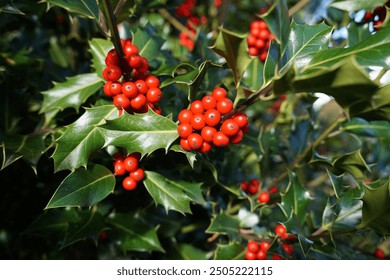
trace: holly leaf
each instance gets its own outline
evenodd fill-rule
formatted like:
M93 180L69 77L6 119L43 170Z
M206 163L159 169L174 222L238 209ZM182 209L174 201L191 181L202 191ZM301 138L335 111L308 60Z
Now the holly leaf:
M364 119L358 118L354 118L349 121L344 123L339 129L342 131L346 131L360 136L367 137L373 137L381 139L386 141L390 141L390 121L374 121L370 122Z
M250 56L247 50L247 34L238 34L231 31L225 29L221 29L214 44L211 48L216 53L225 58L226 61L232 71L233 75L236 85L239 85L244 73L248 66L254 58Z
M238 242L233 241L228 244L218 244L214 254L214 260L241 260L245 259L245 246Z
M139 54L147 59L149 62L156 58L156 57L160 50L162 45L164 44L164 40L161 38L154 35L154 33L148 31L143 29L137 29L134 35L134 37L132 43L137 46L139 50Z
M86 108L86 112L75 122L67 127L63 135L56 141L57 145L52 157L54 160L55 171L68 169L73 170L82 166L86 167L92 153L102 148L105 142L104 139L97 126L106 122L106 120L117 116L118 110L112 104L93 108Z
M58 83L54 83L54 87L41 93L44 95L43 103L41 108L40 113L46 113L50 111L55 111L55 112L69 108L74 108L77 112L81 105L91 96L98 90L103 86L103 80L95 73L89 73L85 74L80 74L76 76L69 78L64 82Z
M365 10L372 11L375 7L384 5L386 2L386 0L347 0L345 1L334 1L328 6L332 7L349 12L355 12L361 10Z
M201 204L205 203L204 199L201 192L201 183L193 183L187 182L180 180L173 180L169 179L158 173L150 171L145 171L146 176L143 182L147 190L154 200L156 204L162 205L168 213L169 210L174 210L181 213L191 213L190 202L194 201Z
M71 173L64 179L51 198L45 209L61 207L89 207L99 202L113 192L116 183L115 178L111 171L100 165L93 165L88 167L88 169L80 168Z
M171 120L166 117L157 114L150 110L147 113L134 115L124 112L122 116L113 120L107 120L106 124L101 125L98 129L103 136L105 142L104 146L113 145L119 147L125 148L129 154L133 152L139 152L143 155L149 154L158 149L164 149L167 151L173 142L178 138L177 129L177 125Z
M245 72L243 76L243 83L246 88L253 91L257 91L261 86L263 83L263 63L258 59L253 59L245 71Z
M230 239L234 239L238 238L240 227L238 219L232 216L228 215L227 216L224 212L219 214L213 216L215 217L212 217L211 222L209 226L206 230L206 233L228 235Z
M72 13L88 18L97 20L98 18L99 20L99 9L96 0L82 0L78 1L66 0L44 0L44 2L46 2L51 5L60 7Z
M290 180L285 192L281 194L281 201L280 206L284 213L285 213L286 217L291 217L293 213L300 220L304 220L308 213L307 209L309 205L313 199L310 194L308 190L303 187L295 173L289 171L289 180Z
M114 47L111 41L98 38L93 38L89 43L90 47L89 50L92 56L92 66L95 70L95 71L100 78L103 79L102 73L104 69L105 67L106 69L105 59L108 52L109 51L114 48Z
M79 212L79 218L76 222L70 223L66 233L62 244L60 250L72 244L82 240L91 239L96 243L101 232L104 230L108 229L107 225L105 224L105 220L103 216L98 212L94 211L85 210Z
M377 32L365 40L348 48L335 48L318 51L310 62L306 66L303 70L304 73L308 73L322 69L326 69L350 57L354 57L358 65L362 67L376 66L381 67L390 68L390 60L383 58L390 57L390 24Z
M132 214L127 214L115 213L108 218L108 223L112 228L110 235L113 239L118 241L120 248L125 251L132 250L130 251L148 252L155 251L160 252L164 252L157 235L157 227L151 227L150 225L143 222L136 216Z
M177 252L182 260L205 260L209 259L209 253L207 252L205 252L190 244L182 243L180 244L178 244L175 249L177 250Z
M375 230L384 235L388 235L390 232L390 214L389 216L390 208L390 180L387 180L384 184L378 187L374 188L369 186L365 186L365 191L364 195L362 199L363 203L363 218L359 228L369 227Z

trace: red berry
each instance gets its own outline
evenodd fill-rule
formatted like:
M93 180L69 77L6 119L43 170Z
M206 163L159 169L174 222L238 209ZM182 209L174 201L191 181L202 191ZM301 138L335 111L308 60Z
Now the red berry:
M257 254L256 255L256 259L259 260L265 260L267 257L267 253L265 251L259 250Z
M271 244L270 243L266 241L262 241L260 244L260 250L264 251L266 252L271 246Z
M138 94L137 96L132 99L131 100L131 106L136 110L141 110L147 104L147 100L145 96L146 95Z
M255 260L256 258L256 254L252 252L248 251L247 251L245 255L245 259L248 260Z
M290 244L284 243L286 244L282 244L282 247L284 251L285 251L287 255L292 255L293 251L293 247L294 248L292 244Z
M241 182L240 185L240 186L243 191L247 191L249 184L248 183L244 181L245 182Z
M204 110L215 109L217 102L216 98L213 96L207 95L202 98L202 103Z
M118 82L111 82L110 87L110 92L111 96L114 96L122 93L122 84Z
M139 93L146 95L145 94L147 93L148 89L149 89L144 80L137 80L136 82L135 80L135 85L137 86Z
M262 192L261 191L258 197L258 201L261 203L268 203L270 199L270 196L269 192L265 191Z
M213 137L216 132L217 132L216 128L209 126L205 126L201 131L201 135L204 140L205 141L209 143L213 142Z
M201 147L199 151L202 153L208 153L211 149L212 147L210 143L203 141L202 147Z
M111 65L109 66L108 66L104 69L102 74L104 79L108 81L112 81L114 82L118 80L119 80L122 75L122 70L116 65Z
M191 123L191 122L193 115L192 111L188 109L184 109L179 113L178 118L179 122L182 123Z
M249 55L254 56L260 55L259 54L259 52L257 48L255 47L249 47L248 50Z
M112 83L111 81L107 81L104 85L103 87L103 91L106 96L111 97L112 97L111 90L110 88Z
M231 137L230 136L230 141L232 144L236 144L240 142L241 142L241 141L243 138L244 134L242 130L240 129L237 134Z
M386 255L382 249L378 248L376 248L374 252L374 256L379 259L385 259Z
M281 260L284 258L278 254L273 254L271 259L274 260Z
M231 112L233 108L233 102L228 98L222 98L224 99L220 99L217 104L217 110L222 114L226 114Z
M137 182L139 182L143 180L145 175L144 170L141 168L137 168L136 170L130 173L130 177L134 179Z
M192 102L190 106L190 109L193 114L200 114L198 113L202 114L204 111L203 105L201 100L196 100Z
M179 125L177 129L178 133L178 135L182 138L186 139L193 131L191 124L187 123L183 123Z
M127 61L130 67L133 68L137 68L141 66L142 64L141 58L137 53L136 55L132 55L127 57Z
M247 244L247 250L253 253L257 253L258 252L260 247L258 243L255 241L249 241Z
M137 46L134 45L130 43L126 43L124 47L123 48L124 53L126 57L127 57L139 54L139 50L138 50Z
M122 183L123 188L126 190L133 190L137 187L137 183L134 179L129 176L125 178L124 179Z
M212 96L218 101L223 99L226 98L227 94L226 90L224 88L218 87L216 89L215 87L213 91L212 92Z
M134 172L138 167L138 159L132 156L129 156L125 158L124 163L126 170L131 173L132 172Z
M151 75L149 76L145 79L145 81L146 85L150 88L152 88L159 87L160 86L160 82L158 78L155 76Z
M115 49L111 49L107 54L105 60L105 62L106 66L117 65L118 65L120 60L119 61L119 56L118 56L116 51Z
M220 131L217 131L213 136L213 144L218 147L226 147L229 143L229 137L228 137Z
M122 86L121 91L122 89L122 93L127 97L131 99L138 95L138 89L134 82L125 82Z
M204 114L204 120L207 125L212 127L216 126L220 123L221 119L221 114L218 110L214 109L209 109L211 110L207 110Z
M252 195L257 193L259 189L259 186L254 184L249 183L247 190L249 194L253 194Z
M284 225L280 224L279 224L275 227L274 232L281 238L283 239L288 236L285 235L287 234L287 230Z
M130 101L127 97L122 94L119 94L115 96L113 102L114 106L118 108L119 109L124 109L126 110L130 105Z
M220 131L221 130L226 136L230 137L236 135L239 131L240 129L237 123L232 119L227 119L222 123Z
M126 173L126 169L124 163L122 162L115 162L114 165L114 174L120 176L124 175Z
M191 133L187 138L188 144L191 149L196 150L200 149L201 148L203 143L203 139L200 134L196 133Z
M194 114L191 121L191 126L192 124L193 129L198 130L204 129L202 128L205 127L206 123L205 124L205 119L204 115L200 113L195 113L197 114Z
M191 148L188 143L187 139L182 138L181 140L180 138L180 145L184 150L189 151L191 150Z
M151 103L156 103L160 101L162 97L162 93L160 89L157 87L153 87L155 88L149 88L146 95L147 101Z

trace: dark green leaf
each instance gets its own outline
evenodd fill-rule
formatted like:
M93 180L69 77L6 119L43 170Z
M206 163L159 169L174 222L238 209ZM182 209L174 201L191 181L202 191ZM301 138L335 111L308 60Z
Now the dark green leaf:
M89 169L80 168L73 172L64 179L53 195L45 209L60 207L89 207L104 199L106 197L113 192L115 185L115 178L111 171L100 165L88 166Z
M117 239L120 247L125 251L129 250L134 251L149 252L153 251L164 252L157 235L157 227L153 227L143 222L137 217L132 214L126 214L116 213L110 217L109 216L108 222L112 228L112 233L111 231L112 238Z
M362 199L363 201L363 218L362 222L359 226L359 228L369 227L374 229L384 235L390 234L390 180L387 180L384 184L379 187L373 188L369 186L365 186L365 193Z
M99 127L99 130L102 134L105 140L105 146L112 145L119 147L126 148L128 153L139 152L143 155L147 155L158 149L164 149L167 151L172 143L178 138L177 129L177 125L172 121L166 117L156 114L151 109L147 113L141 114L136 114L132 115L124 112L122 116L113 120L107 120L107 123Z
M102 72L106 66L105 63L105 59L107 54L109 50L113 49L114 47L111 41L98 38L93 38L90 42L90 49L89 49L92 56L92 66L99 77L103 79L102 74Z
M386 0L347 0L345 1L332 1L334 2L329 5L333 7L350 12L355 12L361 10L365 10L372 11L375 7L384 5L385 2L386 4Z
M201 250L190 244L182 243L180 244L178 244L177 249L178 253L179 253L182 260L205 260L209 259L209 253Z
M77 1L67 0L43 0L46 2L52 5L61 7L70 12L79 15L89 18L97 20L99 17L99 9L96 0L81 0Z
M65 82L55 83L53 88L49 90L42 92L44 96L43 105L42 103L41 113L46 113L50 111L55 111L55 112L69 108L74 108L77 112L81 105L92 95L103 86L103 80L95 73L88 73L86 74L81 74L70 78Z
M145 30L137 29L137 30L134 35L134 37L132 43L137 46L139 50L139 54L147 59L149 62L156 58L157 54L159 53L160 49L164 42L165 41L161 38L149 33Z
M278 63L280 59L280 49L278 44L276 41L272 41L270 45L266 61L265 62L263 72L263 77L264 85L271 81L275 76L278 76Z
M171 180L155 172L146 171L146 177L143 181L147 190L157 204L163 205L167 212L169 210L174 210L183 213L191 213L190 204L191 201L195 201L198 203L205 203L200 188L201 184L197 183L192 183L181 181Z
M232 70L236 85L240 84L240 82L246 69L251 62L253 58L248 54L247 47L247 34L239 34L229 31L225 29L221 29L216 40L214 44L211 48L218 54L225 58L226 61L231 69Z
M104 217L98 212L89 211L88 209L83 211L79 212L79 217L78 222L70 223L63 242L61 248L63 248L81 240L91 239L97 243L99 235L103 230L108 229L107 225L105 223Z
M118 110L112 105L103 106L92 108L87 108L85 113L75 122L67 127L64 133L57 141L57 146L53 155L55 169L57 171L66 169L73 170L82 166L86 167L88 163L90 155L97 150L103 147L104 143L104 139L97 126L107 122L105 121L118 115Z
M390 139L390 125L389 121L375 121L369 122L363 119L355 118L343 124L340 128L341 131L345 131L353 133L360 136L371 137L375 137L389 141Z
M4 12L7 13L19 15L25 15L25 13L24 13L14 5L12 0L10 1L3 1L7 3L1 3L0 6L0 13Z
M249 90L256 91L260 88L263 83L263 65L260 61L259 59L253 59L246 70L243 77L243 82L244 84Z
M240 228L238 219L232 216L223 213L219 213L221 214L216 215L212 218L211 223L205 232L210 233L214 233L218 234L227 235L230 237L228 238L234 239L238 236Z
M366 40L367 39L371 36L371 33L368 27L365 27L352 22L349 27L348 30L348 36L347 40L349 48L350 47L356 45L362 41Z
M241 260L245 258L245 246L240 243L236 242L232 242L228 244L219 244L217 245L217 249L215 250L214 259L217 260Z

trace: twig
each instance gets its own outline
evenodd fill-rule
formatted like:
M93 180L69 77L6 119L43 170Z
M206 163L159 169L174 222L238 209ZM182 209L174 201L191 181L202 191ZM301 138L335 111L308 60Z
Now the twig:
M177 29L180 31L184 32L190 39L194 41L196 40L196 36L193 35L188 28L187 28L169 13L166 9L162 8L161 8L157 11Z
M292 7L290 8L288 12L289 16L291 16L301 9L311 1L309 0L301 0Z

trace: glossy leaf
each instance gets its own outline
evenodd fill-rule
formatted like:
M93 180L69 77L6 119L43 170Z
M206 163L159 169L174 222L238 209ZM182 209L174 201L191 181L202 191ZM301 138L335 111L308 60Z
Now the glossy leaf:
M67 108L74 108L77 112L80 107L88 98L94 94L102 87L103 83L102 79L95 73L89 73L85 74L81 74L67 79L67 81L59 83L54 83L54 87L41 93L44 95L43 105L42 103L41 113L46 113L50 111L59 111L63 110Z
M107 119L113 118L118 115L118 110L112 105L103 106L92 108L87 108L85 113L75 122L67 127L64 133L57 141L57 145L53 155L55 170L57 171L66 169L73 170L82 166L86 167L88 163L90 155L97 150L103 147L104 143L104 139L97 126L105 123Z
M145 171L146 177L143 181L147 190L154 200L156 204L162 205L168 213L169 210L174 210L184 214L185 213L191 213L190 204L193 200L199 203L205 203L200 188L201 184L169 179L158 173L150 171Z
M355 12L361 10L366 10L370 11L375 7L384 5L386 2L386 0L348 0L344 1L332 1L334 2L329 5L333 7L350 12Z
M137 46L139 50L139 54L147 59L149 62L156 58L156 57L160 50L162 45L163 45L164 41L161 37L155 36L154 34L150 33L145 30L137 29L134 35L134 37L132 43Z
M61 249L74 243L78 241L89 239L93 240L96 244L101 231L108 229L107 225L105 224L105 220L103 216L98 212L85 210L78 213L79 217L78 222L70 223L65 236L64 240L62 244Z
M43 0L46 2L50 4L51 5L60 7L72 13L83 16L89 18L98 20L99 16L99 9L96 0L82 0L78 1L66 0Z
M368 227L372 228L384 235L388 235L390 232L390 214L389 216L390 208L390 180L387 180L384 184L380 186L375 188L368 186L365 187L365 193L362 199L363 201L363 218L362 222L359 226L359 228Z
M244 86L250 90L255 91L259 89L263 83L263 63L261 63L259 59L254 59L249 65L245 72L243 76L243 86Z
M374 137L382 139L389 141L390 139L390 125L389 121L375 121L369 122L364 119L359 118L355 118L343 124L340 128L341 131L346 131L360 136L369 137Z
M178 244L176 249L182 260L205 260L209 259L209 253L207 252L205 252L190 244L182 243L180 244Z
M99 127L99 132L103 135L105 142L105 146L112 145L119 147L125 148L129 154L133 152L139 152L143 155L147 155L158 149L164 149L167 151L173 142L178 138L177 129L177 125L171 120L166 117L156 114L151 109L147 113L141 114L136 114L132 115L124 112L122 116L113 120L107 120L107 123Z
M114 48L113 43L108 40L106 40L98 38L93 38L90 42L90 46L89 50L92 56L92 66L99 77L103 79L102 74L102 72L106 66L105 63L105 59L108 52L110 50Z
M233 239L238 236L240 227L238 219L230 215L228 215L224 213L221 213L216 215L211 219L211 223L205 232L210 233L214 233L218 234L227 235L231 238Z
M157 227L153 227L143 222L134 215L132 214L126 214L116 213L108 218L108 223L112 228L111 234L114 239L118 240L118 243L121 249L125 251L132 251L149 252L153 251L164 252L157 235Z
M104 199L106 197L113 192L115 185L115 178L111 171L100 165L88 166L88 169L81 168L76 170L67 176L62 182L53 195L45 209L60 207L89 207Z
M236 242L232 242L228 244L218 244L214 254L214 259L217 260L241 260L245 258L245 246L240 243Z
M304 72L312 72L315 70L326 69L352 56L361 67L376 66L390 68L390 61L384 58L390 56L390 26L386 26L367 39L355 45L348 48L335 48L326 50L322 50L318 52L304 69Z
M247 34L238 34L231 31L225 29L221 29L215 42L211 49L224 58L232 71L235 82L237 86L240 82L246 69L251 62L253 58L248 54L247 47Z
M289 176L290 181L285 192L281 196L281 202L280 206L287 217L290 217L293 213L299 220L304 220L308 213L307 208L313 199L310 194L308 190L303 187L298 178L296 174L290 171Z

